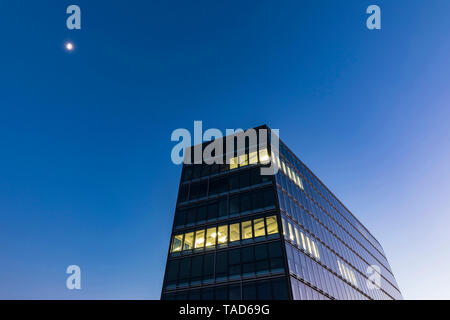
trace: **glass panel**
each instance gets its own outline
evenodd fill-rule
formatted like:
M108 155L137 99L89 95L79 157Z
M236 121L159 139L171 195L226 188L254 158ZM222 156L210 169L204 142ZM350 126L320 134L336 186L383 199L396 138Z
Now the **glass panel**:
M270 217L266 217L267 233L268 234L274 234L278 233L278 227L277 220L276 216L268 216Z
M199 230L195 232L195 248L203 248L205 243L205 239L204 238L205 234L205 230Z
M300 231L302 242L302 246L305 251L307 250L306 247L305 238L303 233L301 232Z
M240 231L239 229L240 225L239 223L235 223L230 225L230 242L237 241L241 240L240 239Z
M218 243L221 244L226 243L228 239L228 227L227 225L223 225L218 227Z
M248 165L248 155L246 154L244 154L239 156L239 165L240 167Z
M177 252L181 251L182 245L183 234L178 235L174 236L172 243L171 253L172 252Z
M191 250L193 247L193 243L194 233L192 232L190 232L185 234L183 249L184 250Z
M255 237L264 236L265 236L265 229L264 222L264 218L258 218L260 219L256 219L252 222L254 222L254 227Z
M267 149L263 149L259 151L260 163L265 164L269 162L270 160L269 153L268 155L268 151Z
M301 246L299 232L297 228L295 228L295 233L296 243L300 248Z
M254 164L258 163L258 156L256 151L252 152L250 152L249 157L249 162L250 164Z
M292 241L294 241L294 235L291 222L287 222L288 224L289 235L289 239Z
M249 239L253 237L252 226L252 221L245 221L243 222L242 223L242 239Z
M237 157L234 157L230 159L230 170L233 169L237 168L238 166L238 164Z
M207 229L206 238L206 247L213 246L216 244L216 240L217 236L216 231L216 227L212 227L214 228L209 228Z

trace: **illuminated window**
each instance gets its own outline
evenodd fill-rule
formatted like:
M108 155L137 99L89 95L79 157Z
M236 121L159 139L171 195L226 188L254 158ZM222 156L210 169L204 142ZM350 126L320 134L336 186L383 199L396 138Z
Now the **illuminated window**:
M281 168L281 164L280 159L277 154L276 159L278 167L279 168Z
M320 259L320 255L318 249L318 247L317 247L315 242L313 240L312 243L314 254L316 258Z
M256 151L252 152L250 152L249 157L249 163L252 164L257 164L258 162L258 155Z
M292 241L294 241L294 234L292 228L292 224L289 222L287 222L288 226L289 234L289 239Z
M230 225L230 242L237 241L241 240L240 239L240 225L239 223L235 223L235 224Z
M205 238L204 240L205 234L205 230L199 230L195 232L195 248L203 248L205 243Z
M309 237L306 237L307 244L308 250L309 253L312 254L312 251Z
M283 161L281 161L282 169L285 175L287 175L286 167Z
M267 164L270 160L269 153L268 155L268 150L266 149L261 149L263 150L259 150L259 153L260 163L265 164Z
M183 234L179 235L177 235L173 237L172 243L171 252L177 252L181 251L182 246Z
M278 227L277 220L276 216L275 216L266 217L267 234L270 235L270 234L274 234L278 233Z
M254 226L255 237L265 236L265 231L264 218L261 218L253 220Z
M287 174L288 172L288 176L292 181L292 176L291 171L289 166L286 166Z
M302 181L300 177L297 177L299 186L302 190L303 188L303 186Z
M206 234L206 247L213 246L216 244L216 240L217 236L216 227L212 227L214 228L208 228Z
M293 229L295 230L295 236L296 242L299 247L301 247L300 236L299 237L299 232L297 228Z
M287 232L286 221L283 217L282 222L283 234L286 239Z
M237 168L238 166L238 164L237 157L234 157L230 159L230 170L233 169Z
M218 227L218 243L221 244L226 243L228 239L228 227L227 225L223 225Z
M301 232L302 246L305 251L307 250L305 240L304 234Z
M184 250L192 250L193 246L194 234L193 232L190 232L185 234L183 249Z
M244 154L239 156L239 165L240 167L247 166L248 164L248 155L246 154Z
M245 221L241 223L242 229L242 239L249 239L253 237L252 226L252 221Z

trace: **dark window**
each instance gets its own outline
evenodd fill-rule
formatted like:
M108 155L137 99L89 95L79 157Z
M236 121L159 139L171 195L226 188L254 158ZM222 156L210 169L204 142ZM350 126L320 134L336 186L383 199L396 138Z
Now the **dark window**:
M179 275L178 282L181 283L187 283L190 273L190 258L184 258L182 259L181 259L179 267Z
M196 220L196 210L195 208L191 208L186 211L186 219L185 223L188 225L190 224L194 224Z
M251 193L248 192L248 193L241 195L241 212L251 211L252 207L252 202Z
M228 261L227 252L225 251L221 252L217 252L216 259L216 279L221 279L226 278L228 269Z
M272 286L273 298L276 300L286 300L290 297L288 297L287 284L286 279L280 279L276 280L272 280Z
M249 171L247 171L245 172L240 174L239 180L239 184L240 188L244 188L249 186L250 184L250 176Z
M192 199L196 199L207 196L206 195L206 193L207 185L205 181L201 181L203 182L192 183L191 185L190 196L191 201Z
M218 206L217 203L213 203L209 205L208 204L207 218L208 222L210 220L216 219L217 217Z
M201 176L204 177L209 175L210 169L210 165L204 164L203 164L201 172Z
M241 273L241 264L240 253L240 249L233 249L228 252L228 273L231 277L240 275Z
M260 281L262 282L257 282L257 298L260 300L271 300L272 298L270 282L268 281Z
M207 212L207 206L202 206L198 208L197 215L197 220L196 218L197 223L202 223L206 220Z
M202 278L203 257L204 256L194 256L196 257L192 257L191 271L191 275L190 277L191 283L193 283L200 282Z
M279 242L274 242L269 244L269 248L270 266L272 272L275 271L280 271L284 269L284 266L282 256L282 250L281 243Z
M272 189L267 189L263 191L263 195L264 207L274 206L275 204L275 200L274 193Z
M253 208L255 210L257 210L263 207L263 194L261 190L259 190L254 192L253 192L252 196Z
M216 179L212 179L210 182L210 184L209 195L213 195L220 194L220 193L227 192L227 183L226 179L222 178L218 178Z
M201 164L194 164L193 166L193 170L192 177L193 179L198 178L199 178L201 174L201 170L202 166Z
M241 253L242 259L242 273L245 277L246 276L254 274L255 270L254 255L254 247L253 246L249 247L245 247L241 249L242 251L242 255Z
M192 176L192 166L190 165L185 165L183 175L183 181L190 180Z
M172 260L168 262L167 272L166 279L166 285L168 285L175 284L177 279L178 273L179 260Z
M180 190L179 199L180 202L183 202L188 200L188 187L190 186L186 185L182 185L184 186L181 186Z
M230 215L239 213L239 198L238 196L234 196L230 198Z
M239 189L239 175L236 174L229 177L229 182L230 190L234 190Z
M197 290L190 290L189 294L189 298L187 299L192 300L200 300L201 294L201 293L200 289L195 289Z
M255 168L250 171L250 181L251 185L255 185L261 183L261 181L260 168Z
M201 299L204 300L213 300L214 298L214 289L212 288L205 288L203 289L202 290L202 295Z
M204 260L203 267L204 268L203 273L203 280L206 281L212 280L214 276L214 254L208 254L204 256Z
M256 287L254 283L244 283L242 288L243 300L256 300L257 298L256 291Z
M226 286L215 287L215 299L218 300L226 300L228 299L227 288Z
M179 227L184 225L185 221L186 214L186 210L177 210L175 216L175 227Z
M219 200L218 209L218 218L227 216L227 199L225 198L223 198Z
M256 272L259 273L264 273L268 271L269 269L267 246L266 244L256 245L255 248Z
M219 165L217 163L213 163L211 166L211 174L215 174L219 172Z
M228 289L229 293L229 299L232 300L240 300L241 298L240 289L240 285L230 285Z

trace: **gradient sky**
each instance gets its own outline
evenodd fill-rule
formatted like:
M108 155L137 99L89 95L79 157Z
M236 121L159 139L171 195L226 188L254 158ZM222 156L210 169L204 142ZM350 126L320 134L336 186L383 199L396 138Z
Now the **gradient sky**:
M450 0L370 1L306 1L219 0L173 1L75 1L8 2L0 6L0 298L25 299L159 299L181 168L170 162L171 132L178 127L193 130L193 120L202 120L205 128L246 128L264 124L280 129L281 138L370 230L383 246L405 299L450 298L450 103L450 37ZM365 27L366 7L377 3L382 9L382 31L370 31ZM68 31L65 25L67 5L80 4L82 12L82 31ZM67 265L78 264L82 271L82 289L70 291L65 287ZM69 54L63 47L66 40L74 41L75 51Z

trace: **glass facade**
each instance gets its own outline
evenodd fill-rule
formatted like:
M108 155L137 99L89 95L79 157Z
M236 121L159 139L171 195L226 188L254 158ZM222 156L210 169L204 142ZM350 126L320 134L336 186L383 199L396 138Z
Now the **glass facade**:
M222 156L224 164L185 163L183 167L162 292L162 299L311 299L319 300L340 299L403 299L394 276L380 244L353 215L301 161L280 141L278 150L270 150L267 143L258 143L256 150L246 143L240 149L226 150ZM280 169L275 175L261 175L261 167L275 165ZM225 164L227 155L230 160Z

